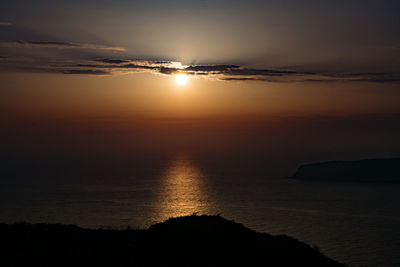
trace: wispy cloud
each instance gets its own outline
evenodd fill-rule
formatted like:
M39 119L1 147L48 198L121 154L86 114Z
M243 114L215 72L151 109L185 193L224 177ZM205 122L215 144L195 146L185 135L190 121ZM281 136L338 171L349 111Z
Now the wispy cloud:
M217 80L226 81L249 82L247 81L270 82L363 82L386 83L400 83L400 72L355 72L351 73L339 72L331 73L315 71L302 71L298 70L294 67L289 68L254 68L237 64L183 65L181 63L167 60L134 60L127 57L120 57L110 58L106 57L100 58L90 53L77 53L75 57L66 56L59 52L60 56L55 58L54 56L32 56L31 60L25 56L21 58L6 55L0 56L0 68L4 70L8 70L28 72L36 72L70 74L97 75L109 75L133 73L138 72L150 72L162 75L172 75L180 73L193 76ZM2 46L11 47L16 49L25 48L68 49L95 49L100 51L97 54L105 50L125 52L124 48L111 46L66 42L44 41L11 41L0 43Z
M12 41L0 42L0 45L10 47L34 48L47 48L70 49L93 49L100 50L121 51L126 51L126 49L121 47L115 46L110 46L93 44L75 43L68 42L46 41L31 41L15 40L17 41Z
M184 73L190 75L200 75L220 80L229 81L250 81L273 82L365 82L388 83L400 83L400 72L365 72L343 73L335 73L317 72L292 70L270 69L249 68L244 66L236 65L193 65L178 69L174 68L160 68L158 71L163 74L169 75L179 73Z
M117 64L125 63L129 63L129 60L119 59L97 59L99 60L95 60L95 61L104 63Z
M0 21L0 26L11 26L14 25L10 22Z

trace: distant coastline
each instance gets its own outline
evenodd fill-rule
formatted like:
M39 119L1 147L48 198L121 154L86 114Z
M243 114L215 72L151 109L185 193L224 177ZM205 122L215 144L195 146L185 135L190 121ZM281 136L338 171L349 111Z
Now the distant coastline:
M320 181L363 182L400 182L400 158L378 158L376 159L371 159L352 161L335 161L323 162L301 165L296 172L291 178L301 180Z

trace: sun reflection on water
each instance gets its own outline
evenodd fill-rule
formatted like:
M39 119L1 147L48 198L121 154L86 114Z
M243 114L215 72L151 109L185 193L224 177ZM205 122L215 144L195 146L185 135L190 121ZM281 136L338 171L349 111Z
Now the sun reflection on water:
M201 172L190 159L184 156L179 157L174 159L165 172L161 180L160 187L161 187L158 204L158 217L163 220L173 217L188 215L195 213L204 214L208 214L212 213L209 197L206 188L206 182Z

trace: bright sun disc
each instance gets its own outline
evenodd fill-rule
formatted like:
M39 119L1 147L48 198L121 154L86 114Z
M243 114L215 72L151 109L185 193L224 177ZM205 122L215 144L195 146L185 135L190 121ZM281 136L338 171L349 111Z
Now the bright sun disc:
M183 74L179 74L175 76L175 81L176 79L177 84L181 85L185 85L187 83L188 79L187 75Z

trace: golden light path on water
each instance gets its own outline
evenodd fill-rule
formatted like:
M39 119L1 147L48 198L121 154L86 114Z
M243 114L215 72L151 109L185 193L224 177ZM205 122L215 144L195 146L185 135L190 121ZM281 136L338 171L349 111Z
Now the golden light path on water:
M206 182L203 175L190 159L184 156L174 158L162 177L160 185L161 193L157 202L157 215L161 221L173 217L189 215L194 213L203 214L213 214L213 210L210 206L210 200L206 188Z

